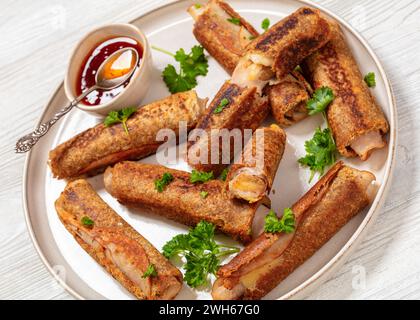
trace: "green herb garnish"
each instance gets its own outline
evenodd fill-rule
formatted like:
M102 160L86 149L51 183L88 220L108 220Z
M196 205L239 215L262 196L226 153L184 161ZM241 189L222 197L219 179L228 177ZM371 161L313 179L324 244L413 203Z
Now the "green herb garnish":
M203 172L195 170L192 170L191 174L190 175L190 182L193 183L203 183L213 179L214 178L212 170L211 172Z
M235 18L233 17L226 20L230 22L231 22L231 23L239 26L240 24L241 26L241 22L239 18Z
M265 32L269 29L270 25L270 20L267 18L266 18L262 21L261 26L261 27Z
M281 232L290 233L294 232L295 228L295 217L292 210L290 208L286 208L281 219L280 220L272 209L269 213L265 218L265 222L264 231L268 233L277 233Z
M294 71L298 72L302 74L303 72L302 67L299 65L295 67Z
M206 191L201 191L200 194L201 198L205 199L207 197L209 193Z
M222 112L223 110L230 102L227 98L223 98L220 102L218 106L215 108L214 113L217 114Z
M201 4L197 3L195 5L194 3L194 7L197 9L199 9L203 6Z
M163 247L163 254L167 259L177 256L183 256L186 261L183 267L185 271L184 279L190 287L197 287L208 283L208 275L216 273L220 265L220 259L225 256L238 252L238 248L216 244L214 237L215 225L202 220L195 228L191 229L188 234L179 234L166 243Z
M199 76L206 76L208 72L208 61L204 54L204 47L197 45L191 48L191 52L187 53L181 48L174 54L166 50L153 46L151 47L156 50L172 56L180 65L180 71L178 73L175 67L171 64L167 65L162 74L163 79L170 92L173 93L182 92L190 90L197 86L197 82L196 78Z
M173 174L165 172L167 173L164 173L161 179L158 179L154 181L156 190L159 192L163 192L164 188L171 182L174 180Z
M312 97L307 103L307 110L309 111L309 115L314 115L325 111L328 106L334 99L334 94L331 88L327 87L323 87L316 90L315 91Z
M257 37L253 35L252 35L248 37L249 40L253 40Z
M111 111L104 120L104 125L107 127L117 123L122 123L124 129L127 134L129 134L128 128L126 123L128 119L131 115L137 111L137 109L133 107L129 107L116 111Z
M367 85L369 88L373 88L376 87L376 80L375 73L373 72L369 72L366 76L365 74L364 80Z
M321 130L321 128L317 128L314 135L312 139L305 142L306 156L297 160L301 165L309 167L311 171L311 174L309 182L311 182L314 176L317 172L322 176L326 167L331 165L335 163L336 159L336 146L330 129L328 128Z
M149 265L146 270L142 276L142 278L152 277L157 276L157 272L153 264L149 264Z
M228 168L225 168L220 175L219 178L220 179L223 181L226 181L227 176L229 171Z
M94 225L94 221L87 216L85 216L81 218L81 223L85 226L89 228L92 228Z

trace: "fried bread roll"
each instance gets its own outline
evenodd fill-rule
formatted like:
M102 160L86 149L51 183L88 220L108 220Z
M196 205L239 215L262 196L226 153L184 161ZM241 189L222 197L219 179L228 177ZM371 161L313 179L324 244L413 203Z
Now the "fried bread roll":
M239 63L232 77L236 81L245 83L247 81L252 80L254 71L257 67L263 69L268 68L275 74L277 79L281 79L296 68L304 59L326 44L330 38L330 29L328 21L322 17L319 10L307 7L303 7L281 20L251 42L247 49L245 60L249 60L251 64L244 63L244 64ZM243 68L247 68L249 72L248 79L244 79L240 76Z
M188 10L195 20L193 31L195 37L200 43L218 62L229 74L232 74L241 57L246 53L246 49L250 42L260 34L242 17L231 7L226 2L219 0L210 0L206 5L198 8L193 4ZM279 125L286 127L291 125L305 118L308 114L306 107L306 103L312 93L310 86L299 72L292 72L282 79L276 80L273 85L268 84L265 88L264 92L269 98L269 104L273 115ZM239 20L239 25L229 22L231 18Z
M389 130L389 125L382 111L376 102L365 82L350 49L347 45L338 22L331 21L332 39L327 45L305 60L304 68L308 74L308 78L315 89L326 86L333 90L335 98L327 110L328 121L333 133L340 154L346 157L359 157L363 160L367 160L373 150L382 148L386 146L385 136Z
M99 172L107 166L123 160L131 160L143 158L155 152L164 141L156 141L156 135L160 129L171 129L178 135L181 121L186 121L188 130L194 128L205 107L206 100L199 99L195 91L189 91L176 94L142 107L127 120L128 135L121 124L117 124L107 127L101 123L92 128L88 129L69 140L61 144L49 153L49 164L54 177L61 179L69 179L78 177L84 174L94 174Z
M194 226L202 220L213 223L217 229L235 239L245 242L250 242L252 235L251 230L254 217L260 203L248 204L238 200L226 198L223 191L224 182L220 180L211 180L205 183L194 184L190 182L190 173L167 168L163 166L130 162L126 161L116 164L113 168L109 167L105 172L104 181L106 190L122 204L142 208L180 223L190 226ZM155 187L155 180L161 179L164 173L171 173L174 179L164 188L163 192L158 192ZM202 196L201 192L207 192L206 197Z
M283 280L308 259L348 222L371 202L376 191L374 183L375 176L369 172L357 170L338 162L317 184L298 201L292 207L295 218L295 231L289 234L281 233L263 233L258 237L228 263L220 268L217 274L218 278L213 286L212 295L214 299L260 299L272 290Z
M284 152L286 140L286 132L276 125L271 125L270 127L262 128L256 130L252 138L247 144L238 163L233 164L229 171L226 181L226 189L230 197L242 199L252 203L262 200L265 195L269 193L277 171L280 162Z
M265 93L267 94L271 112L277 123L283 127L288 127L308 117L307 102L312 94L312 88L306 80L297 70L288 75L276 84L266 86Z
M226 82L219 91L209 106L204 112L195 129L202 130L203 134L197 139L193 140L190 134L188 145L187 161L189 165L200 171L212 171L217 176L229 165L235 154L235 143L239 142L234 140L237 136L243 142L244 130L247 129L254 131L259 127L269 112L266 97L260 97L255 88L242 88L236 85ZM223 100L229 102L222 108L221 112L217 112Z
M66 228L85 251L87 252L119 282L138 299L173 299L178 293L182 286L182 273L176 268L150 243L136 231L102 200L87 181L82 179L70 182L55 203L56 210L60 219ZM151 265L157 274L147 277L144 274Z
M199 42L218 62L229 74L232 74L239 60L246 52L246 48L253 39L260 34L226 2L218 0L210 0L206 5L198 8L194 4L187 10L191 14L195 21L193 32L194 36ZM239 24L230 23L228 19L238 19Z

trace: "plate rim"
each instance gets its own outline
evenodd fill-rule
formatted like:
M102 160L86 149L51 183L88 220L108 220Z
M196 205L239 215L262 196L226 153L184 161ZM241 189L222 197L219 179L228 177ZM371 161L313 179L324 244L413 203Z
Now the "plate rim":
M345 27L364 47L374 61L379 70L385 86L387 94L387 98L390 108L390 115L388 120L390 124L389 143L388 157L382 183L372 204L365 217L351 237L344 245L324 266L298 286L279 297L275 300L292 299L300 298L314 290L316 285L320 285L326 281L329 276L346 261L349 256L357 247L366 235L368 230L373 224L378 215L380 210L384 203L392 181L392 177L396 162L396 148L398 140L398 129L396 101L391 83L380 60L365 38L344 19L323 6L308 0L293 0L304 5L308 5L318 9L327 14L339 22L341 26ZM22 187L22 201L26 226L32 242L39 257L47 269L56 281L68 292L74 297L81 300L87 300L84 296L75 290L60 277L53 269L43 252L39 244L33 228L29 208L27 193L28 184L27 186L29 164L31 159L32 149L27 153L24 164ZM176 4L190 0L172 0L165 4L158 4L135 18L129 21L130 24L157 11ZM37 127L41 124L52 102L63 87L63 81L61 81L48 101L43 109L36 126Z

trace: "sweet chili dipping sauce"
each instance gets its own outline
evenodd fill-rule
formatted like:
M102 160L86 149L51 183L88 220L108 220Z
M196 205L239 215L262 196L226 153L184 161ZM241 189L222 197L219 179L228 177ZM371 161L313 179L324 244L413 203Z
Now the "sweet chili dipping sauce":
M89 88L95 85L95 76L101 64L113 53L120 49L129 47L133 48L137 51L139 58L138 66L139 65L143 55L143 48L140 43L133 39L128 37L117 37L106 40L93 49L85 59L85 61L82 65L78 78L76 88L78 96L79 95ZM96 90L92 92L85 98L81 102L87 105L95 106L109 102L111 100L123 91L128 84L130 80L129 78L127 81L120 86L110 90Z

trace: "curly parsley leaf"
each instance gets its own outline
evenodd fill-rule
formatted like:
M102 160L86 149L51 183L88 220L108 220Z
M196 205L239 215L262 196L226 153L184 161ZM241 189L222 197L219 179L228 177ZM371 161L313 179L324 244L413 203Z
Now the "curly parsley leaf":
M127 134L129 134L128 128L126 123L128 119L131 115L137 111L137 109L133 107L129 107L116 111L111 111L104 120L104 125L107 127L117 123L122 123L124 129Z
M205 76L208 72L208 63L207 59L204 54L204 47L196 45L192 47L191 51L188 55L182 48L177 51L175 55L175 60L179 62L183 73L185 77L193 79L200 75Z
M176 256L182 256L186 259L183 267L185 271L184 279L190 287L196 287L202 286L208 282L208 275L216 273L220 265L221 257L238 252L238 248L220 245L215 242L214 238L215 226L205 221L201 221L195 228L190 229L189 234L181 234L174 237L164 245L162 251L164 256L169 259Z
M369 72L364 78L365 83L367 84L369 88L373 88L376 87L376 77L374 72Z
M164 188L171 182L174 180L173 174L165 172L167 173L164 173L161 179L158 179L154 181L155 185L155 189L159 192L163 192Z
M203 172L195 170L192 170L192 171L190 175L190 182L193 183L202 183L207 182L215 178L214 177L212 170L211 172Z
M182 92L190 90L197 86L197 82L196 78L199 76L206 76L208 72L208 61L204 53L204 47L197 45L192 47L190 53L186 53L183 48L180 49L174 54L166 50L153 46L151 47L154 49L169 55L173 57L180 65L180 72L177 71L174 65L170 64L166 66L162 73L162 77L170 92L173 93Z
M225 98L223 98L213 112L215 114L221 113L226 106L230 103L229 99Z
M327 87L323 87L316 90L315 91L312 97L307 103L307 110L309 111L309 115L314 115L325 111L329 104L333 101L335 97L333 92L331 88Z
M191 79L186 77L181 74L178 74L174 66L170 64L163 70L162 75L163 79L169 90L172 93L182 92L190 90L195 87L197 83L195 79Z
M233 18L228 18L227 21L231 22L231 23L239 26L240 24L241 26L241 22L239 18L237 18L231 17Z
M335 163L336 159L336 146L330 129L328 128L321 130L321 128L317 128L314 135L312 139L305 142L306 156L299 159L298 161L301 165L309 167L311 171L311 176L309 182L311 182L315 174L318 173L322 176L326 167L331 165Z
M295 217L293 212L290 208L286 208L281 219L280 220L272 209L269 213L265 218L264 231L268 233L277 233L281 232L290 233L294 232L295 228Z
M206 191L201 191L200 193L200 197L204 199L208 196L209 193Z
M90 218L87 216L83 216L81 219L81 223L86 227L88 228L92 228L94 225L94 221Z
M219 178L220 179L223 181L226 181L227 176L229 171L228 168L225 168L220 175Z
M149 264L148 268L146 270L142 276L142 278L152 277L157 276L157 272L153 264Z
M270 25L270 20L267 18L266 18L262 21L261 26L261 27L265 32L269 29Z

